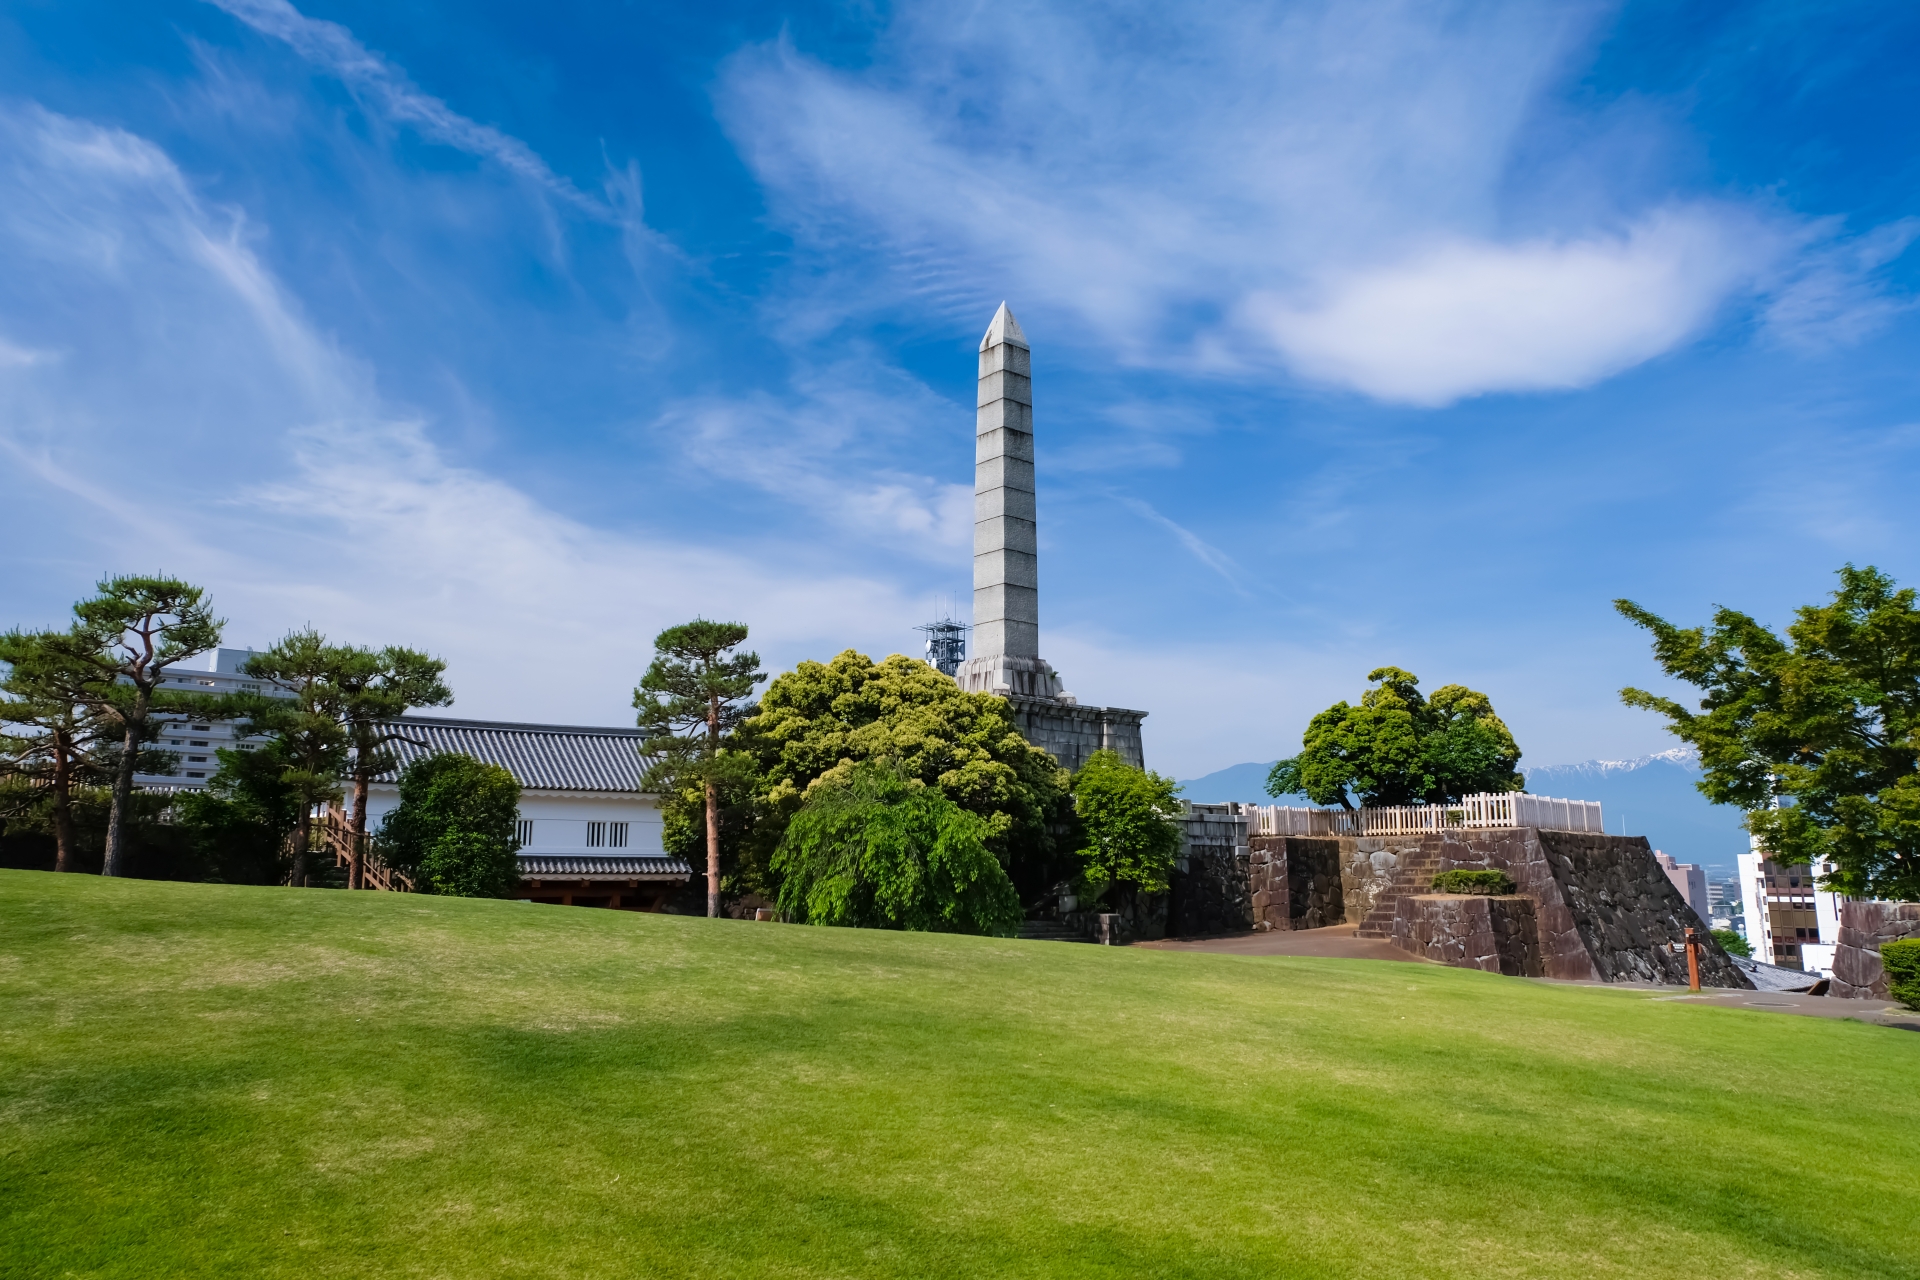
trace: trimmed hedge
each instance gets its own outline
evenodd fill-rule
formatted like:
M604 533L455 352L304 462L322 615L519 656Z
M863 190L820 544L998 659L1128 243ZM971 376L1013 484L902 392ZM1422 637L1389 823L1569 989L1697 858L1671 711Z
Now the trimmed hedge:
M1887 978L1890 997L1911 1009L1920 1010L1920 938L1883 943L1879 952Z
M1441 893L1489 896L1513 895L1517 887L1515 881L1502 870L1451 870L1435 876L1432 883L1433 890Z

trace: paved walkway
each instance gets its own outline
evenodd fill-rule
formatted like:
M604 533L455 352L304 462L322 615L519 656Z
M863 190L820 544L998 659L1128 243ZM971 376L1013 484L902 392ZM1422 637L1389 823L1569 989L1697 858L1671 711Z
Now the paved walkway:
M1696 994L1648 984L1576 983L1610 989L1643 990L1651 999L1797 1015L1844 1019L1920 1031L1920 1014L1888 1001L1845 999L1794 993L1735 990L1709 990ZM1349 924L1313 930L1249 933L1202 939L1171 939L1133 944L1145 948L1245 955L1307 956L1392 961L1421 964L1432 963L1399 950L1386 940L1357 938L1355 925ZM1530 980L1563 986L1551 978Z

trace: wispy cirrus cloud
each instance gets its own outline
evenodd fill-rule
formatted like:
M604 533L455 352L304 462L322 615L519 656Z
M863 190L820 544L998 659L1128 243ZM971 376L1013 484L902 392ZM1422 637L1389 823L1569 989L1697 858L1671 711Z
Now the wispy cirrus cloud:
M1362 3L1232 4L1207 8L1028 6L1013 23L958 20L943 6L902 5L871 63L853 71L828 67L780 40L741 52L721 77L720 114L803 248L841 267L800 277L812 315L974 311L1001 292L1026 297L1021 313L1094 335L1125 362L1236 374L1291 373L1388 401L1433 406L1488 392L1582 388L1682 345L1706 329L1728 304L1759 296L1780 316L1835 307L1826 334L1869 323L1880 304L1861 264L1839 254L1810 277L1799 263L1823 238L1818 223L1767 205L1688 193L1670 181L1613 172L1617 157L1660 149L1657 115L1621 124L1639 144L1564 153L1530 191L1513 160L1543 118L1542 105L1585 55L1609 8L1522 0L1460 7L1377 0Z
M634 179L631 172L618 175L622 200L609 201L582 191L567 178L554 172L543 158L521 140L458 113L443 100L421 90L401 68L366 47L342 24L306 16L286 0L206 0L261 34L285 42L304 60L338 79L366 105L388 121L413 128L425 139L490 161L575 209L608 222L621 221L626 213L616 205L632 200Z

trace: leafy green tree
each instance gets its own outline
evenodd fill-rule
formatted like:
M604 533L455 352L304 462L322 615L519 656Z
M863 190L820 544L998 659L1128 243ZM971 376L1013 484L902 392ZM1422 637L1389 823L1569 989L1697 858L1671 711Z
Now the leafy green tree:
M313 808L340 800L340 779L348 763L348 734L342 723L345 699L340 683L343 653L312 627L289 634L271 648L249 658L243 669L247 675L271 684L291 695L284 698L264 696L245 700L246 717L253 732L271 734L272 742L266 749L280 768L279 780L298 801L289 884L302 887L307 883Z
M1679 628L1627 599L1614 602L1620 614L1652 633L1654 657L1666 675L1702 690L1698 710L1633 687L1622 691L1623 702L1665 715L1670 732L1698 750L1704 773L1697 786L1711 801L1745 808L1748 827L1776 863L1828 866L1823 884L1843 894L1920 900L1920 614L1913 589L1900 589L1876 568L1845 566L1829 603L1800 607L1784 639L1746 614L1719 607L1707 627Z
M1275 763L1266 784L1269 795L1305 794L1315 803L1353 809L1353 795L1365 806L1449 802L1469 794L1522 789L1524 781L1515 769L1522 753L1485 695L1458 685L1442 686L1428 700L1419 693L1417 676L1394 666L1370 671L1368 681L1379 686L1366 692L1357 707L1342 701L1315 716L1304 734L1300 755Z
M285 770L274 743L261 750L220 749L216 754L219 764L203 790L182 793L173 798L174 824L188 833L204 879L222 883L273 884L290 875L292 867L282 865L282 855L301 815L302 799L283 777Z
M1710 930L1711 936L1728 954L1748 958L1753 955L1749 941L1735 930L1716 928Z
M1178 783L1155 773L1127 764L1112 750L1100 750L1092 754L1073 777L1072 789L1086 841L1079 852L1084 862L1083 882L1095 901L1115 885L1127 885L1132 892L1165 893L1180 844Z
M894 655L878 663L849 649L828 663L804 662L773 680L752 717L742 727L742 746L757 758L763 811L749 843L764 848L777 845L787 823L817 779L843 776L862 761L881 761L926 784L986 822L986 842L1024 893L1042 890L1066 867L1055 865L1057 851L1072 849L1075 818L1067 774L1048 753L1030 745L1021 734L1005 699L962 691L952 679L917 659Z
M756 653L732 653L748 637L746 625L697 619L662 631L655 640L656 656L633 694L639 727L649 734L642 749L654 759L642 785L669 798L691 785L699 789L705 817L709 916L720 915L721 887L720 798L722 787L745 778L753 768L750 758L726 750L740 724L753 711L749 701L755 685L766 679Z
M62 633L14 631L0 635L0 662L7 670L0 682L0 725L25 732L0 733L0 774L30 784L10 790L8 811L29 810L42 815L55 841L57 872L78 871L78 839L74 816L75 791L106 776L107 765L101 752L104 725L88 704L98 700L98 672L93 664L76 658Z
M437 753L417 760L400 773L398 806L384 817L379 838L381 855L387 864L408 873L422 891L454 896L509 897L518 881L516 828L521 787L509 771L462 754Z
M785 917L799 923L1011 936L1017 931L1023 914L1018 896L1002 865L985 845L987 822L959 807L937 790L879 762L865 761L815 784L788 826L773 862L782 879L779 902Z
M340 693L339 712L351 753L349 771L353 785L349 889L363 888L367 830L367 799L372 779L395 768L397 760L391 744L410 740L400 719L408 709L449 705L454 697L442 679L446 664L421 652L390 645L378 651L353 646L337 649L334 679Z
M91 667L94 677L86 684L88 709L118 736L102 874L112 876L127 875L134 776L140 766L143 746L153 737L158 715L209 715L217 705L204 696L162 688L167 667L218 646L224 622L215 617L202 589L176 579L157 576L124 575L101 580L97 595L74 605L77 623L57 641L66 659Z

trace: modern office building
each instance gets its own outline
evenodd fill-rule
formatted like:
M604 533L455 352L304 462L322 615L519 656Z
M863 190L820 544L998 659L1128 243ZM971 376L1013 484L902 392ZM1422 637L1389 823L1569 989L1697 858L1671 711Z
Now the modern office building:
M160 718L161 730L156 747L176 757L175 774L136 774L136 785L149 789L202 789L219 764L215 753L222 748L255 749L265 738L241 736L232 722L171 716ZM183 660L167 668L161 687L166 691L225 695L243 691L278 696L290 696L285 691L247 676L241 669L256 650L221 648Z
M1756 959L1782 966L1830 976L1839 933L1840 895L1818 889L1816 869L1805 864L1785 865L1767 861L1756 842L1753 851L1738 856L1746 935Z

